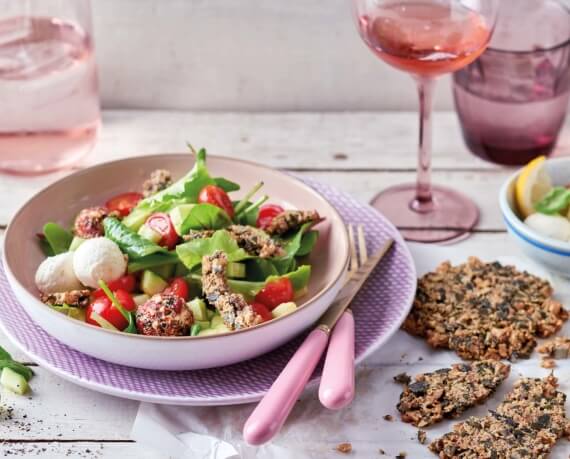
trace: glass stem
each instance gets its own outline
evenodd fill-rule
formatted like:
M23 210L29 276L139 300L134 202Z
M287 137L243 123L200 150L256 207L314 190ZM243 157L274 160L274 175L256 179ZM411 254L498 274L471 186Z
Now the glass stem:
M434 78L422 77L417 77L419 100L419 143L418 166L416 188L416 196L411 208L419 212L430 212L433 208L434 204L432 196L431 173L432 123L432 105L435 82Z

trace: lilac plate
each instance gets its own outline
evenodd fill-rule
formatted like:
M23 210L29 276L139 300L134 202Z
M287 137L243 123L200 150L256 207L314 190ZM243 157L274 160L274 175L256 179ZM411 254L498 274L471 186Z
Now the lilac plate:
M41 366L63 378L82 386L101 392L120 397L155 403L183 405L226 405L252 402L260 399L268 389L303 340L304 335L269 353L254 359L230 366L204 370L182 371L153 371L123 366L99 360L72 349L58 341L33 322L16 300L9 286L4 271L0 267L0 327L10 340L22 351ZM356 324L356 357L358 363L383 344L400 326L410 309L416 286L416 272L410 252L396 228L374 209L327 185L304 179L307 184L326 197L337 209L346 223L364 224L368 247L371 252L376 251L389 236L396 240L395 246L367 282L352 304ZM310 384L317 383L321 373L320 366L312 377Z

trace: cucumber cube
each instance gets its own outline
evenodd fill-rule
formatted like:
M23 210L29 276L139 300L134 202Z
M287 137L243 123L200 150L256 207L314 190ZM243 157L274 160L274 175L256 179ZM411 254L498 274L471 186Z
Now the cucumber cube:
M141 290L146 294L150 296L163 291L168 285L166 281L159 276L153 272L149 270L144 270L141 280Z
M210 321L204 321L196 320L195 323L196 324L200 325L202 331L206 329L211 328L210 325Z
M4 367L0 376L0 384L7 389L11 391L20 395L23 395L29 391L29 387L28 383L24 377L10 368Z
M153 272L163 279L168 279L174 276L175 266L174 264L167 264L165 265L157 266L151 269Z
M198 336L201 330L201 326L199 324L195 323L194 323L191 328L190 336Z
M182 236L182 226L186 218L190 213L190 212L195 205L193 204L182 204L177 206L170 211L169 214L171 221L178 235Z
M185 304L191 311L195 320L198 321L208 321L206 306L205 302L201 298L196 298Z
M145 303L150 298L149 295L145 294L140 294L132 297L136 305L139 306Z
M241 263L233 262L231 262L227 264L226 273L227 277L232 278L245 278L246 276L246 268L245 264Z
M225 327L225 325L221 316L219 315L215 315L211 320L211 328L217 328L222 326Z
M278 306L274 309L272 310L272 314L273 318L275 318L283 316L295 311L297 309L297 305L293 302L286 302L288 303L283 303Z
M150 241L156 244L158 244L162 238L162 236L157 232L145 224L141 226L138 232L138 233L141 237Z

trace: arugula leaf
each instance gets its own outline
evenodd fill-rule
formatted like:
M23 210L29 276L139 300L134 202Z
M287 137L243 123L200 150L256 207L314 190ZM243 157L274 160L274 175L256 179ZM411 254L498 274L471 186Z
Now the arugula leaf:
M169 210L174 202L179 203L196 203L200 191L207 185L212 185L216 184L215 180L210 176L206 167L206 149L201 149L196 154L196 161L193 168L183 177L165 189L151 196L140 201L130 214L123 221L125 226L135 228L138 223L139 227L149 215L155 212Z
M245 250L240 248L235 240L231 238L228 232L224 230L217 230L211 238L198 239L192 240L186 243L176 246L176 252L181 262L190 270L201 264L203 256L211 254L216 250L220 250L226 253L229 262L235 262L252 258Z
M49 245L54 255L62 253L67 252L72 240L73 240L73 236L71 232L65 229L58 224L51 222L47 222L43 228L43 232L45 239Z
M222 229L227 227L232 224L231 219L223 209L208 203L200 204L187 204L176 208L171 211L171 218L178 234L183 235L188 233L192 229L196 230L209 229ZM173 213L180 214L175 219Z
M554 187L544 198L535 205L535 209L539 212L545 214L555 214L560 213L570 205L570 189L562 187Z
M115 242L120 247L122 251L128 255L130 259L135 260L156 253L168 253L168 250L148 240L143 238L135 232L125 226L116 217L107 217L103 222L106 237Z
M217 177L213 179L216 185L221 188L225 191L229 193L230 192L237 191L240 189L240 185L236 183L222 177Z

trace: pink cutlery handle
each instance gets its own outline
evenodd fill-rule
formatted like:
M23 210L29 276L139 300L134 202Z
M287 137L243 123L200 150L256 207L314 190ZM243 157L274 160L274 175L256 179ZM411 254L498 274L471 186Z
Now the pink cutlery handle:
M251 445L260 445L269 441L278 433L313 372L323 353L328 341L328 335L322 330L317 328L311 332L278 377L245 423L243 433L245 441Z
M344 312L342 316L334 328L332 333L319 388L319 399L324 406L330 409L337 410L346 406L353 400L355 392L355 365L354 360L355 330L354 319L351 312Z

